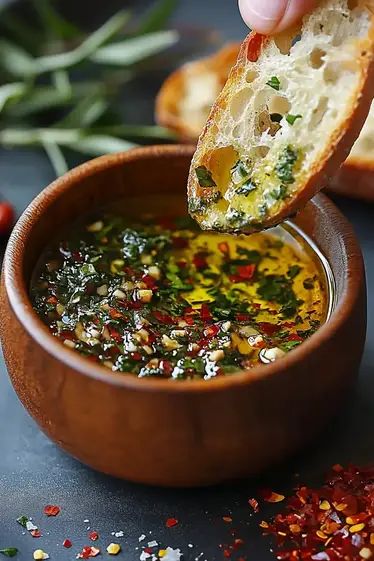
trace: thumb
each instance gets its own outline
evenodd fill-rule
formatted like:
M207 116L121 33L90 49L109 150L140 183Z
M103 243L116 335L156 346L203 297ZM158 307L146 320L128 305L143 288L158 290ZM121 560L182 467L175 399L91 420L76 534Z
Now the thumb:
M318 0L239 0L239 6L243 19L250 28L262 34L272 34L280 32L290 27L300 19L305 14L313 10L317 4Z

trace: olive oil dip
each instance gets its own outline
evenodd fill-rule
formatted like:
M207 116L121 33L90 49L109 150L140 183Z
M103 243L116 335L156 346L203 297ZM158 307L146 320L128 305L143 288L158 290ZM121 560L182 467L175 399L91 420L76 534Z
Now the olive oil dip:
M76 226L57 243L52 244L44 253L33 278L31 292L34 307L53 335L69 348L115 372L132 374L139 377L171 378L176 380L207 379L229 375L280 359L312 335L327 318L330 298L326 272L319 257L306 240L291 224L249 236L233 236L201 231L186 217L179 218L150 216L135 221L122 216L104 213L93 220Z

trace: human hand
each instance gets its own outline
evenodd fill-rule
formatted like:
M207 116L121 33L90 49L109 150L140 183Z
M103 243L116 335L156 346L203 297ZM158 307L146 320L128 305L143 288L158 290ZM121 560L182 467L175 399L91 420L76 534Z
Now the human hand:
M313 10L319 0L239 0L239 6L243 19L250 28L257 32L265 35L278 33L288 28L298 21L303 15Z

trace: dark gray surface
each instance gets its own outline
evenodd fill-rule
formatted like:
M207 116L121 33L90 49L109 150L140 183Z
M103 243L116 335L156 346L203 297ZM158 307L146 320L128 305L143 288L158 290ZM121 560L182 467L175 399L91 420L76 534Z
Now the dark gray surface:
M286 465L274 468L260 480L209 489L182 491L147 488L118 481L94 472L59 451L38 429L23 409L9 383L5 368L1 362L0 389L0 547L15 546L21 550L17 558L21 561L31 559L33 550L40 546L58 561L74 559L77 551L88 542L86 535L88 526L98 531L102 538L98 544L103 548L113 539L123 544L123 553L117 558L132 561L139 558L138 537L143 533L165 545L182 548L187 561L203 552L202 560L224 559L218 544L230 541L229 526L222 521L222 516L232 513L233 523L246 543L241 553L248 555L248 561L264 561L273 559L267 540L261 538L257 527L259 519L268 517L272 509L265 509L258 517L252 517L246 500L255 494L258 486L268 485L279 491L290 489L295 481L294 473L300 473L300 479L307 482L318 481L326 469L334 462L368 462L373 460L374 398L374 245L373 206L341 200L337 203L353 223L362 244L368 273L369 299L369 324L368 339L358 385L338 419L331 423L309 451L293 459ZM45 156L35 152L0 151L1 193L16 205L18 212L54 177ZM213 1L183 0L176 19L185 23L207 23L218 26L228 38L241 37L244 29L233 2L226 0ZM38 540L22 534L22 529L14 520L21 514L30 515L43 531L43 538ZM150 119L152 91L158 89L155 82L151 89L147 88L136 106L139 119ZM49 503L60 504L63 512L55 519L46 519L42 513L43 506ZM164 523L169 516L176 516L181 523L173 529L166 529ZM75 543L71 550L64 550L60 545L67 536ZM114 539L110 532L124 530L124 538ZM349 352L349 340L346 347L340 352ZM194 548L187 547L188 542L194 544ZM100 441L96 452L100 455Z

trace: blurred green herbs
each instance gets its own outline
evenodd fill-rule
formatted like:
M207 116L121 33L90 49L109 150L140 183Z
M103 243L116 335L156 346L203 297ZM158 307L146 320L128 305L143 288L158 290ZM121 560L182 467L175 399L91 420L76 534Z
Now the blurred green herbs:
M85 32L59 14L52 0L33 0L32 5L38 22L30 24L9 8L1 12L0 67L0 145L5 147L34 146L44 148L58 176L69 169L64 152L68 149L90 155L97 155L124 150L134 146L134 141L146 142L152 139L171 139L170 133L161 127L122 124L119 110L120 94L124 94L125 86L143 70L140 63L177 43L179 38L178 32L163 30L178 0L158 0L142 19L135 21L128 10L118 12L92 33Z

